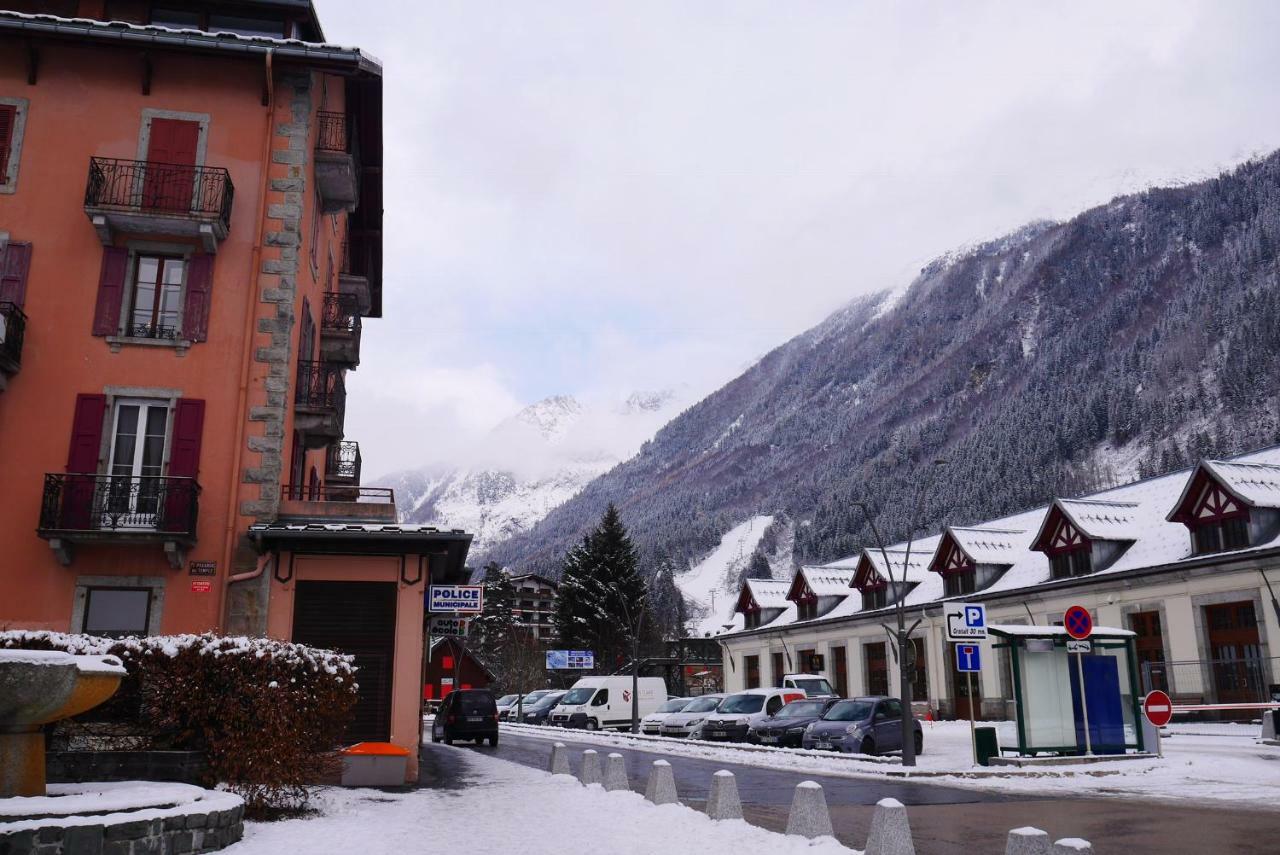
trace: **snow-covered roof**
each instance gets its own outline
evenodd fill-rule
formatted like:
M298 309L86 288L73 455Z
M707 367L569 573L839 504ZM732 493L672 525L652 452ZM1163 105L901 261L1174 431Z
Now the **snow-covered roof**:
M832 568L824 566L802 566L797 574L797 578L802 577L810 591L818 597L838 596L842 597L848 595L855 570L843 568Z
M886 548L883 552L878 548L866 548L862 550L860 560L868 562L870 566L882 580L898 583L905 580L908 584L923 582L930 577L928 567L931 555L936 550L940 537L935 536L912 543L908 554L906 542Z
M988 629L1002 635L1022 637L1048 638L1069 637L1065 628L1060 626L1025 625L1021 624L996 625L988 625ZM1132 637L1137 634L1132 631L1118 628L1094 626L1091 631L1091 636L1104 637Z
M755 579L746 579L744 585L752 599L761 609L785 609L789 604L786 597L791 584L789 580Z
M1212 479L1238 500L1254 507L1280 508L1280 465L1264 462L1255 462L1204 460L1196 468L1167 516L1168 520L1183 521L1179 518L1189 513L1190 509L1185 506L1189 500L1195 501L1200 495L1191 495L1196 486L1207 478Z
M1206 557L1194 554L1187 526L1170 520L1171 510L1184 498L1191 479L1204 468L1245 502L1256 507L1280 507L1280 446L1273 446L1224 461L1203 461L1199 466L1105 490L1081 498L1056 500L1050 504L972 526L947 528L943 531L965 541L965 551L978 563L978 556L967 551L972 548L992 560L980 562L1005 565L1009 569L987 588L965 597L981 600L983 595L1009 592L1051 581L1048 557L1032 548L1035 537L1055 509L1087 536L1095 539L1131 541L1131 545L1111 564L1075 582L1130 571L1160 568ZM913 542L907 582L917 582L904 600L907 606L920 606L944 599L943 577L926 570L943 537L938 535ZM865 563L887 580L883 557L878 549L866 549L820 566L824 570L847 570ZM851 596L817 622L856 615L861 607L861 596ZM887 547L895 579L900 577L906 542ZM1280 547L1280 535L1232 553L1241 554ZM796 621L794 606L760 628L777 628Z

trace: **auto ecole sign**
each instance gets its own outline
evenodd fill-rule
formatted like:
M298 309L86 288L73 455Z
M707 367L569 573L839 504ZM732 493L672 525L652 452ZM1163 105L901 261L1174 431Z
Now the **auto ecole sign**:
M434 613L442 612L463 613L481 613L483 604L483 586L473 585L432 585L429 589L428 611Z

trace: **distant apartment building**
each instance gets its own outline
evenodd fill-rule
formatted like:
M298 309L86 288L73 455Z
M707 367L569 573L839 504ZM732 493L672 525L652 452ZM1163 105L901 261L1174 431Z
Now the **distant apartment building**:
M555 639L554 617L558 592L558 585L555 581L536 574L511 576L510 580L515 590L515 598L513 611L518 622L528 627L533 638L544 643L549 643Z
M326 43L311 0L124 0L0 1L0 440L7 450L0 480L6 513L0 520L0 628L81 632L110 636L213 631L267 635L351 652L359 664L361 694L351 738L390 740L410 749L410 776L416 776L425 588L432 582L463 581L469 535L397 523L392 491L362 486L360 448L345 432L346 384L359 363L365 321L383 316L382 257L383 212L382 67L364 51Z

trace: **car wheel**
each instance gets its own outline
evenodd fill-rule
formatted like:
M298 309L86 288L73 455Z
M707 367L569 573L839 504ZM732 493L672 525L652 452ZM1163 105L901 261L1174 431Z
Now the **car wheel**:
M917 756L923 753L923 740L922 733L914 733L914 752Z
M453 738L447 735L443 737L443 741L445 745L453 745Z
M496 748L498 746L499 738L496 734L489 737L488 740L490 747Z
M588 731L595 731L599 729L598 723L593 719L588 719L585 726Z
M874 742L870 737L864 737L859 748L860 753L867 755L873 756L876 754Z

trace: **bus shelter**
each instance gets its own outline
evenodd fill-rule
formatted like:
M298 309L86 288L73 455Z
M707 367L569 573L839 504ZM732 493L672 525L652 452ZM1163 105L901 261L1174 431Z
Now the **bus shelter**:
M1081 755L1086 753L1085 724L1087 711L1089 741L1094 754L1116 754L1145 750L1140 722L1141 701L1133 631L1095 626L1089 639L1090 653L1067 653L1070 637L1062 626L989 625L988 629L996 642L993 648L1008 650L1016 712L1017 754L1027 756L1038 754ZM1015 748L1002 746L1001 753L1015 752Z

